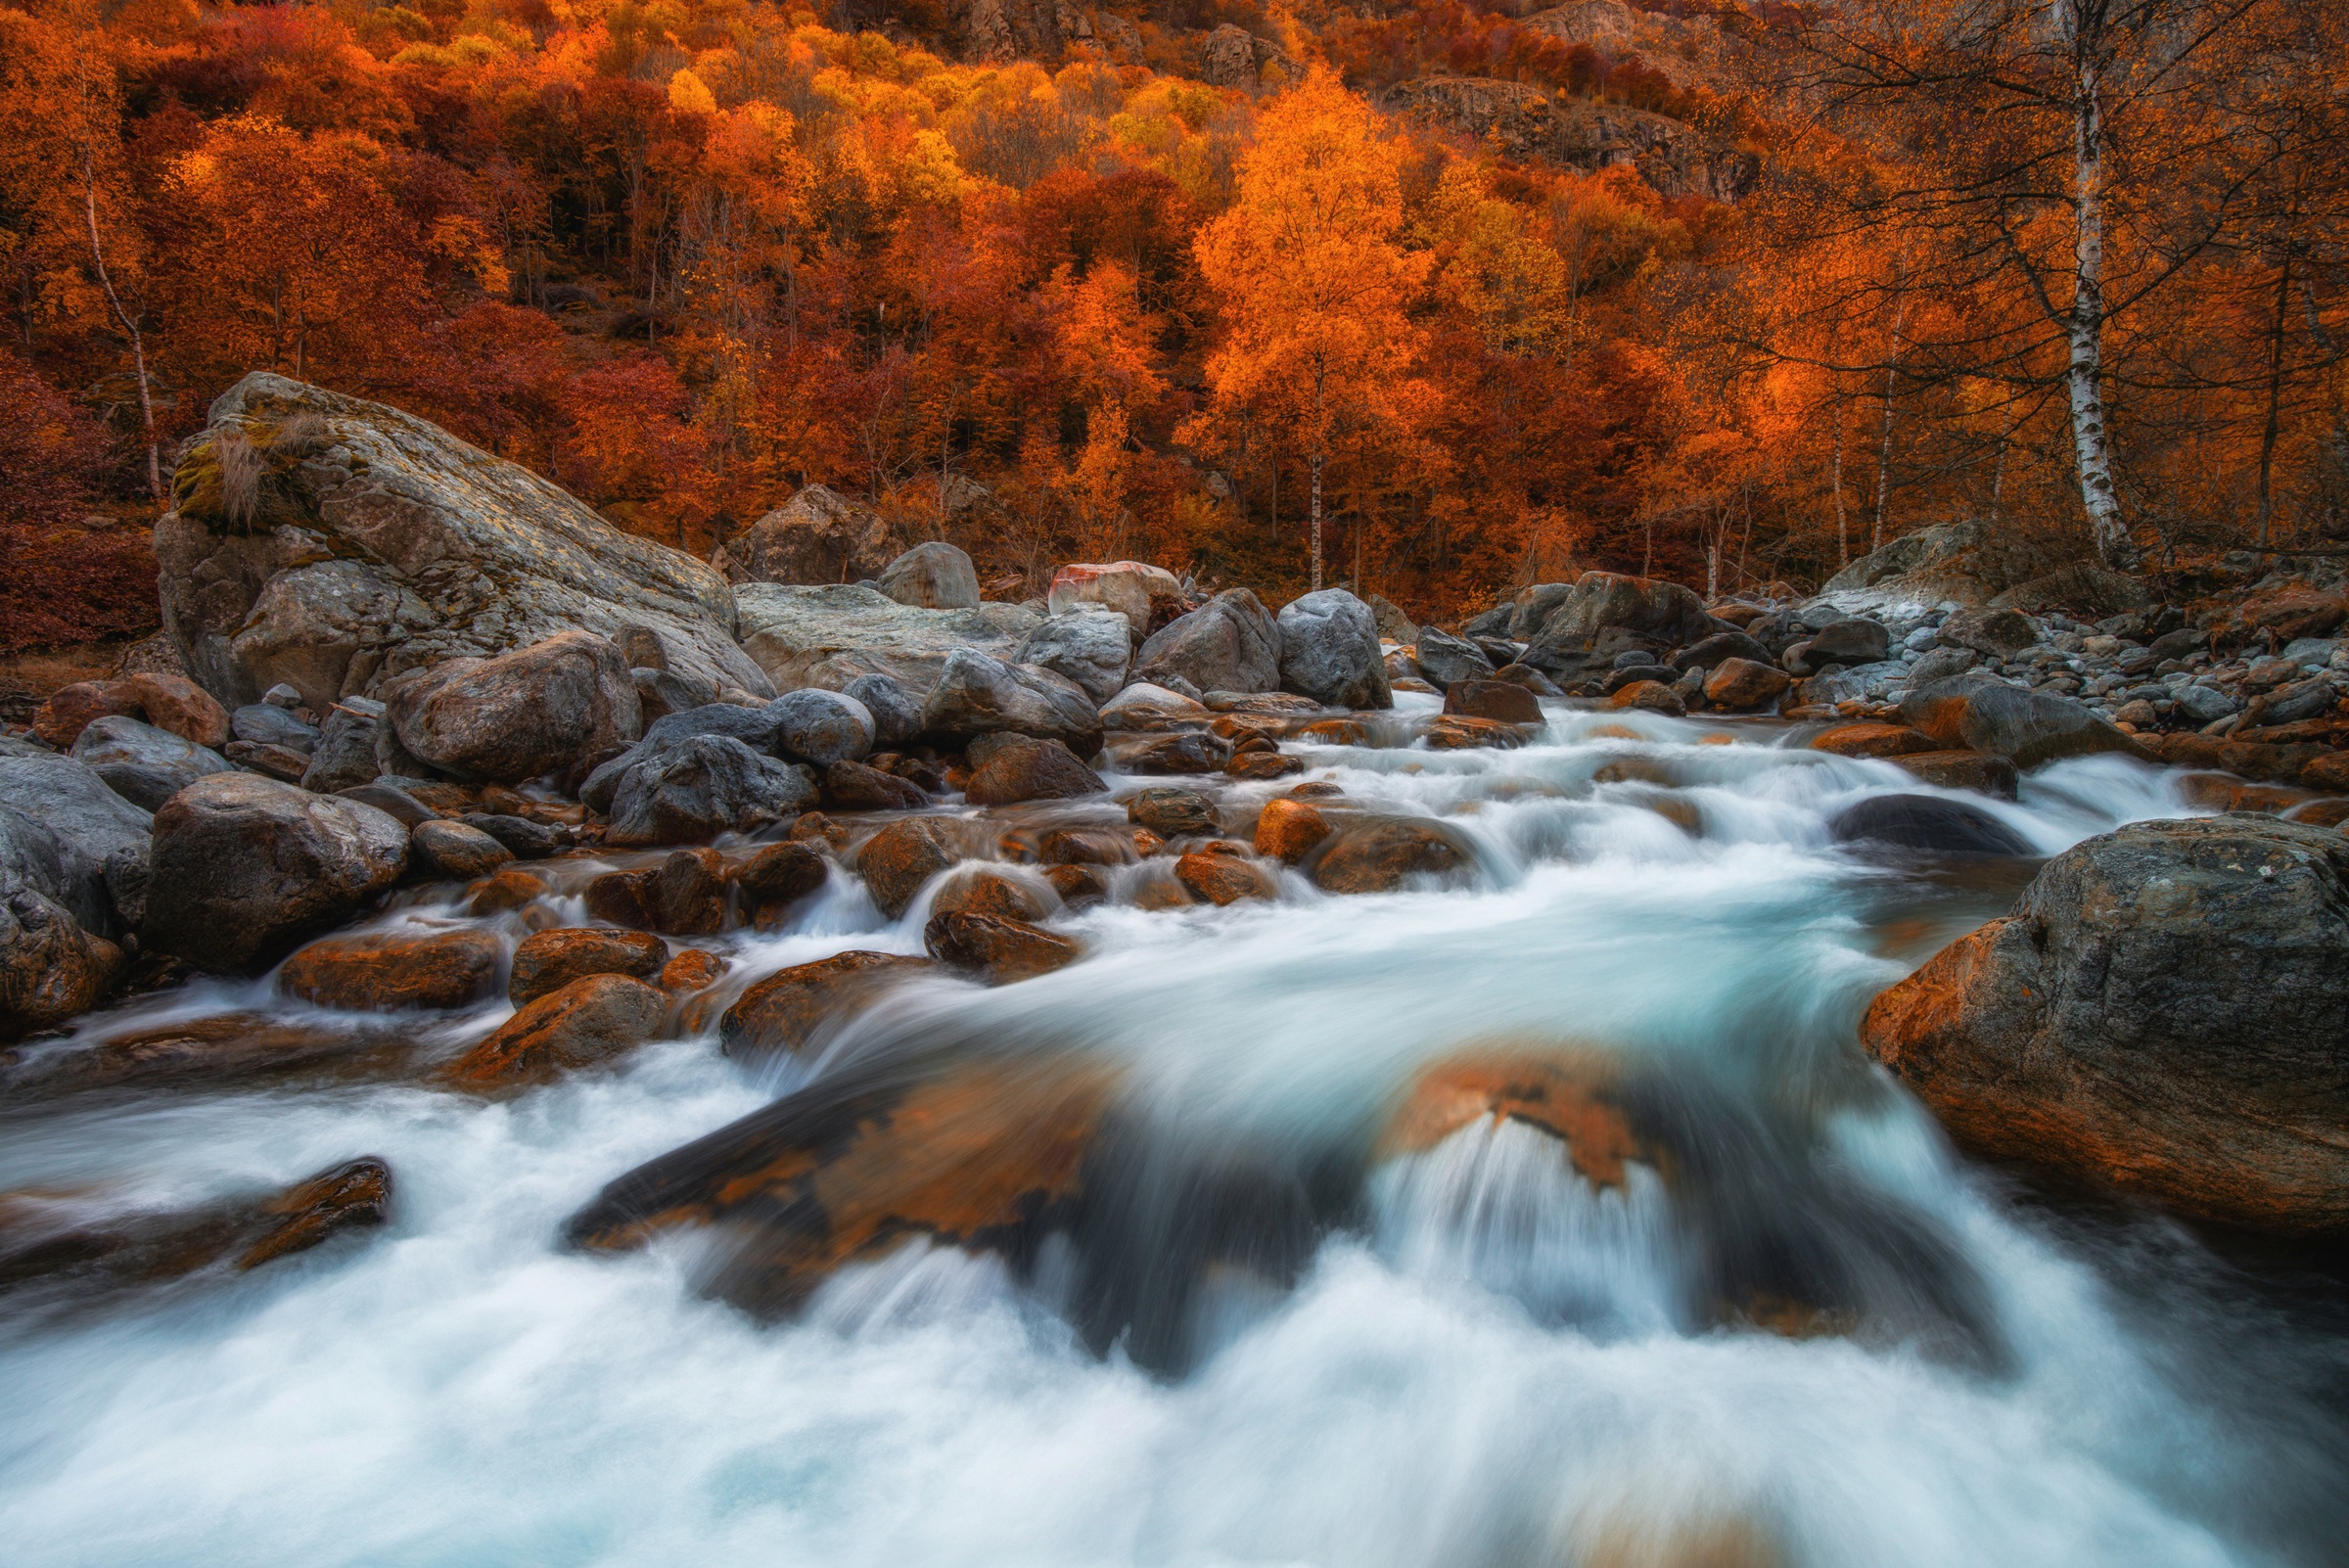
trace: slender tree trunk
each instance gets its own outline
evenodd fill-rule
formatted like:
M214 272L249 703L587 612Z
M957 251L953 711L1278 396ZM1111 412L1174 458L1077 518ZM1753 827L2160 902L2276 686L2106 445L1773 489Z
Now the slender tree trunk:
M2115 484L2101 379L2104 250L2104 134L2101 97L2100 23L2084 23L2082 12L2090 0L2059 0L2058 21L2073 51L2075 262L2073 302L2065 322L2068 345L2068 388L2078 478L2084 506L2101 557L2109 567L2126 568L2135 559Z
M145 362L142 324L126 310L111 279L104 259L96 209L93 148L84 137L85 215L93 267L115 319L127 337L132 347L146 448L151 498L161 500L163 492L160 473L160 457L149 374Z
M1310 462L1311 489L1310 522L1311 543L1311 591L1319 591L1323 583L1323 478L1326 440L1325 371L1316 364L1314 375L1314 441Z
M1893 448L1895 426L1895 394L1900 349L1899 336L1904 326L1908 300L1904 291L1897 304L1892 329L1891 358L1885 371L1881 410L1878 470L1870 547L1871 553L1882 547L1889 493L1890 459Z
M2014 422L2014 414L2011 406L2003 416L2002 431L1994 468L1993 489L1990 506L1990 520L1994 525L2001 520L2003 509L2003 484Z
M1843 475L1843 462L1845 442L1845 420L1839 397L1834 404L1836 424L1831 472L1838 544L1839 570L1850 562L1847 513Z
M2256 528L2256 542L2261 549L2269 546L2273 504L2273 463L2279 437L2285 328L2291 280L2291 255L2287 250L2280 267L2273 331L2271 341L2266 413L2260 453Z

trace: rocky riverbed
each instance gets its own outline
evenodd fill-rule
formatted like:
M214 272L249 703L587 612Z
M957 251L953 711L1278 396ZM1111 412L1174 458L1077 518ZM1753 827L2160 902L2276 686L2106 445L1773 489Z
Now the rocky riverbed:
M172 667L59 691L0 760L0 1356L23 1398L0 1410L0 1536L30 1560L1635 1563L2324 1562L2349 1526L2337 1241L2349 1224L2349 776L2333 777L2339 599L2280 582L2183 612L2080 568L2060 582L1985 583L1975 535L1907 539L1812 596L1720 600L1603 572L1527 590L1451 628L1333 589L1275 608L1131 562L1071 565L1036 604L986 604L960 552L927 544L853 584L760 581L757 563L816 558L856 529L848 503L795 501L715 569L619 550L591 578L530 561L533 484L405 416L255 376L181 457ZM207 446L234 436L267 458L257 509L238 519L206 486ZM560 552L601 548L585 510L560 513Z

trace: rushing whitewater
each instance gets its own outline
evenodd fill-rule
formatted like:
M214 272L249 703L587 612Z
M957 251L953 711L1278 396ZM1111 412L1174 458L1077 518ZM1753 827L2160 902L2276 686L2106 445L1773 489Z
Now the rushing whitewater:
M0 1556L19 1564L1591 1565L2173 1565L2340 1562L2349 1537L2349 1340L2335 1309L2279 1266L2223 1259L2159 1218L2047 1198L1954 1154L1925 1114L1856 1051L1853 1024L1872 993L2012 899L2033 860L1920 861L1836 844L1828 819L1868 795L1933 793L1894 766L1791 748L1785 727L1551 709L1546 736L1520 752L1308 747L1309 771L1366 807L1442 818L1476 852L1473 877L1376 897L1332 898L1289 872L1276 899L1150 911L1119 899L1051 921L1088 946L1078 965L998 990L925 978L778 1064L729 1060L710 1030L503 1100L360 1076L59 1098L0 1119L0 1189L101 1212L180 1207L375 1153L398 1175L392 1225L254 1271L94 1300L0 1299ZM580 1250L566 1229L621 1175L772 1105L892 1063L943 1058L1100 1075L1122 1130L1114 1222L1016 1257L915 1240L845 1267L785 1310L758 1310L729 1289L729 1235L673 1229L633 1252ZM1485 1116L1425 1141L1393 1134L1399 1096L1480 1051L1600 1069L1654 1110L1666 1146L1614 1156L1510 1118ZM2168 773L2101 757L2028 776L2018 804L1963 796L2047 855L2127 820L2188 813ZM893 923L839 870L787 929L722 938L732 985L848 948L920 952L926 899ZM214 1013L299 1010L262 983L205 982L86 1022L76 1042ZM433 1049L479 1038L504 1006L410 1027ZM459 924L453 904L411 902L378 923ZM1123 821L1115 805L1052 803L1053 821ZM1279 794L1287 781L1229 788L1235 807Z

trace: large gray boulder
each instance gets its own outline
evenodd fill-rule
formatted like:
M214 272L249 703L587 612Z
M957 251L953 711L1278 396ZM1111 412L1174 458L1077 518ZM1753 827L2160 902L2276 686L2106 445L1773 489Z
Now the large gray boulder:
M785 757L809 763L821 769L835 762L860 761L874 749L878 728L873 715L861 702L841 692L811 688L787 693L767 705L764 711L775 723L775 750Z
M1637 651L1660 659L1675 649L1726 629L1709 615L1697 595L1677 582L1591 571L1556 599L1532 636L1522 661L1554 679L1573 682L1610 669L1622 654Z
M1393 707L1374 612L1353 592L1332 588L1305 595L1283 607L1277 619L1281 687L1328 705L1352 709L1380 709Z
M207 970L229 972L263 968L314 934L348 919L398 878L407 861L408 831L383 810L342 797L314 795L289 784L246 772L201 778L172 798L154 817L152 870L144 932L145 944Z
M969 556L958 547L942 541L929 541L914 546L890 563L877 579L881 591L900 603L921 608L950 610L973 609L981 602L975 569Z
M852 678L841 687L842 694L855 700L865 708L874 722L876 749L896 750L916 738L922 727L922 699L894 677L883 674L869 674Z
M948 655L940 678L924 705L924 727L933 733L961 740L1007 732L1063 742L1079 760L1092 758L1100 749L1104 725L1093 703L1074 681L1036 667L1008 663L966 648Z
M838 584L854 582L879 575L903 547L896 531L877 512L823 485L813 484L803 487L785 504L766 513L716 551L713 564L732 583Z
M1180 582L1167 570L1140 562L1123 561L1103 564L1081 563L1065 566L1057 573L1047 591L1047 612L1055 617L1087 606L1114 610L1128 621L1133 642L1138 643L1185 612L1185 600Z
M8 835L19 851L0 850L0 859L23 854L57 866L56 879L32 881L92 932L108 937L136 929L144 917L150 878L151 814L115 793L94 769L76 759L53 758L0 759L0 811L14 820Z
M633 763L621 777L613 794L608 844L623 847L706 843L725 832L746 832L792 819L815 806L819 791L809 768L776 761L728 736L703 735L680 741Z
M778 751L780 717L766 706L755 708L724 704L712 704L662 716L648 725L642 738L625 752L598 765L581 784L577 798L592 809L609 814L613 796L622 775L642 761L670 752L687 740L702 736L718 736L739 740L757 752L775 757Z
M1447 632L1435 625L1420 627L1413 659L1428 680L1440 686L1449 686L1458 681L1491 678L1495 668L1479 647L1466 639Z
M163 626L190 674L233 709L282 680L299 689L303 706L321 714L343 695L375 695L390 677L460 657L485 658L576 629L610 638L630 623L656 632L669 650L669 666L762 698L773 690L735 644L733 595L719 573L684 554L618 530L581 502L519 465L499 460L411 414L257 371L213 401L207 428L188 443L173 479L173 509L155 529Z
M387 716L405 751L438 768L457 775L512 784L565 769L598 753L633 744L641 734L641 710L635 686L619 649L606 639L576 630L485 660L457 659L394 684L387 695Z
M1861 1027L1863 1044L1923 1098L1963 1145L2115 1185L2200 1218L2292 1233L2349 1230L2349 842L2332 830L2238 812L2206 820L2140 822L2073 848L2042 869L2012 913L1962 938L1875 1000Z
M889 674L911 691L925 694L936 684L948 654L965 647L1008 661L1043 618L1025 607L989 603L965 610L931 610L906 606L870 587L856 584L819 587L750 584L738 589L742 647L781 691L812 686L838 690L863 674Z
M2066 697L2021 689L1986 675L1971 672L1911 689L1901 698L1901 719L1948 749L1971 750L2004 757L2024 770L2067 758L2108 752L2143 757L2138 743L2081 703Z
M151 811L197 777L232 770L232 764L218 753L145 722L122 715L105 715L85 726L68 755L93 769L113 791L142 810Z
M1160 684L1173 676L1200 691L1271 692L1279 687L1281 642L1278 624L1251 591L1240 587L1221 593L1205 605L1170 623L1143 642L1130 674L1136 680Z
M1069 609L1051 614L1021 645L1013 662L1046 669L1080 685L1097 703L1106 701L1124 686L1132 655L1130 622L1127 616L1103 604L1080 602Z

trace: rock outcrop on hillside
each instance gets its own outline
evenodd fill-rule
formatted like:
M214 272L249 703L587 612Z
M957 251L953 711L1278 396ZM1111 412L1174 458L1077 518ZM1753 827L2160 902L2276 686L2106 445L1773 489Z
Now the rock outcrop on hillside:
M856 584L820 587L751 583L738 591L743 648L781 690L814 685L838 690L860 675L888 674L918 695L935 686L950 652L964 647L1010 662L1027 637L1042 624L1043 617L1023 606L990 603L959 610L933 610L904 605L875 589Z
M905 541L879 513L819 484L804 486L786 504L769 511L714 552L712 563L731 583L849 584L877 576L905 549Z
M1760 178L1760 161L1755 155L1707 140L1682 122L1648 111L1591 101L1552 97L1522 83L1482 77L1431 76L1401 82L1381 96L1381 107L1439 129L1467 136L1520 161L1543 161L1591 173L1621 164L1635 168L1658 193L1670 197L1699 196L1731 203L1750 193Z
M693 558L615 529L583 503L521 466L489 456L422 418L264 372L253 372L212 403L207 428L184 446L172 483L174 507L155 529L163 625L189 673L232 710L283 681L298 689L304 706L322 714L344 695L371 695L390 677L453 658L493 656L573 629L655 649L668 668L713 689L771 695L766 679L734 643L735 601L723 577Z

